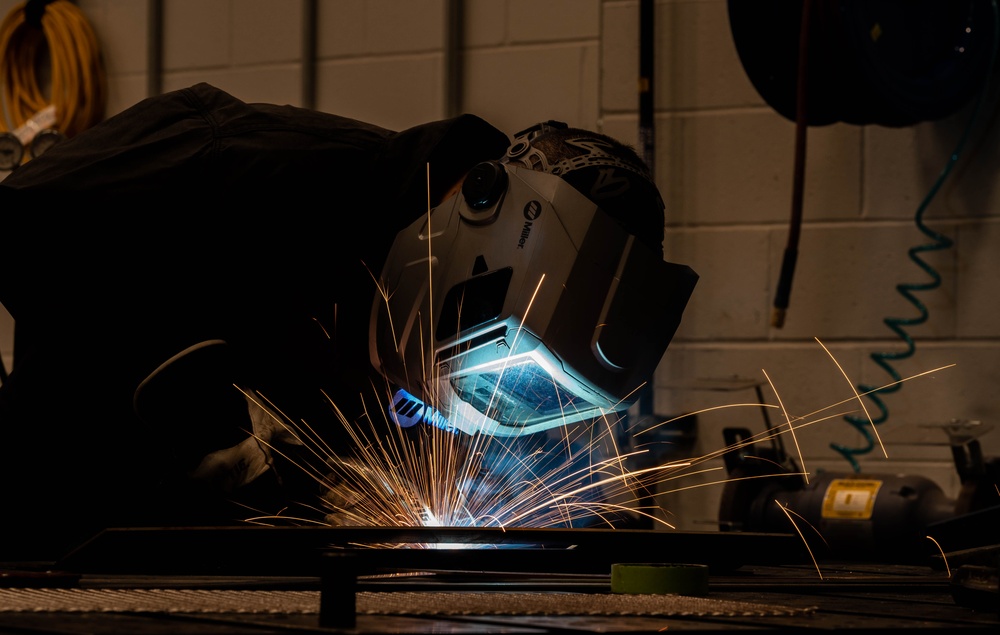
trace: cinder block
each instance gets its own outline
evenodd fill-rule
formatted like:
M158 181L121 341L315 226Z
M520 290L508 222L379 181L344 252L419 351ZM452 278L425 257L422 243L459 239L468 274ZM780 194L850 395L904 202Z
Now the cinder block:
M1000 132L997 126L988 127L985 115L973 120L968 108L946 119L903 127L866 126L864 150L864 213L869 218L916 218L919 210L929 228L933 228L937 219L952 217L957 214L979 217L987 215L1000 204L1000 197L993 187L983 186L995 179L995 169L1000 157L996 146Z
M787 221L791 216L795 162L794 125L770 110L714 113L684 117L669 146L657 144L657 162L663 154L675 155L668 162L678 174L671 181L678 192L672 195L673 216L679 222L705 225ZM860 134L858 129L846 126L831 126L811 131L808 136L802 217L807 221L856 218L860 198L859 165Z
M997 338L1000 334L1000 274L1000 251L996 247L1000 242L1000 219L990 219L971 225L963 225L950 231L955 242L956 274L952 289L956 310L956 335L961 338Z
M412 0L405 2L394 0L370 0L368 4L367 20L369 36L369 52L376 53L419 52L440 51L444 45L445 12L443 0Z
M720 0L701 0L697 2L656 2L654 8L654 104L658 111L721 108L761 107L764 103L744 72L730 34L727 3ZM637 109L640 50L640 35L639 2L604 3L602 23L602 104L609 112Z
M514 43L547 42L573 40L595 40L600 34L600 0L548 0L541 2L534 0L508 0L509 14L509 42Z
M941 287L911 292L913 297L928 311L923 325L916 322L921 316L920 310L897 290L897 285L925 284L931 279L908 255L909 248L926 242L926 238L906 223L861 223L844 224L806 224L802 230L792 285L784 326L773 330L772 336L781 339L819 338L828 340L846 338L899 338L884 322L886 318L908 321L901 328L912 337L953 337L955 329L954 277L948 266L952 253L924 254L924 260L938 269L942 279ZM787 229L773 230L769 260L772 264L771 300L778 282L780 266L787 243Z
M275 2L268 0L242 0L232 5L232 54L233 64L238 66L258 64L284 63L301 60L303 25L302 2Z
M685 312L676 337L686 340L745 340L765 337L768 329L768 232L759 228L733 228L722 230L668 230L664 243L665 259L690 266L700 277Z
M442 117L442 97L441 58L439 54L323 63L318 68L317 109L359 119L388 128L399 130Z
M508 17L507 5L502 2L467 2L463 5L465 29L463 34L464 46L470 48L493 46L498 46L506 41Z
M118 75L108 75L108 99L106 109L106 118L114 115L148 97L148 79L146 73Z
M320 59L328 59L336 57L355 56L368 54L367 38L366 9L368 3L364 0L318 0L317 9L317 54Z
M990 340L950 341L926 341L917 339L914 353L907 358L890 361L889 366L905 381L897 391L883 397L890 413L887 421L917 427L930 425L939 426L954 420L978 420L996 428L996 377L1000 375L1000 344ZM881 386L890 382L890 376L870 358L863 364L861 381L868 385ZM993 456L1000 456L1000 430L994 430L982 438L983 447ZM864 350L884 350L879 348L858 346Z
M108 77L146 72L148 60L148 20L150 19L147 2L136 2L132 0L87 0L76 3L93 28L99 40Z
M443 0L414 0L406 3L395 0L355 0L343 1L323 0L319 5L319 17L318 49L321 59L389 54L405 52L424 53L431 51L440 51L444 46L444 32L446 19Z
M509 47L504 49L482 49L468 52L466 63L463 97L466 111L478 114L510 134L543 120L557 119L582 128L593 129L597 126L598 105L595 87L598 49L596 44L570 44Z
M630 144L638 150L639 139L638 120L638 115L634 112L624 114L606 115L601 119L599 131L604 133L624 143Z
M173 0L163 3L163 66L165 71L213 68L232 64L232 30L233 26L232 3L227 0Z
M905 157L907 161L918 160L926 166L921 172L923 178L917 183L915 192L922 198L927 195L931 182L929 176L938 176L935 170L944 170L949 163L949 153L956 152L958 159L945 177L940 190L934 197L936 204L927 215L931 227L935 218L960 216L972 219L995 217L1000 206L1000 188L996 187L996 173L1000 160L1000 129L992 115L990 104L985 103L974 121L969 111L973 105L945 120L921 125L914 128L922 152ZM899 183L898 188L908 187L906 183ZM916 210L914 206L908 216L913 216ZM969 137L962 143L962 137L967 133ZM877 159L885 159L884 154ZM995 79L990 81L995 86Z

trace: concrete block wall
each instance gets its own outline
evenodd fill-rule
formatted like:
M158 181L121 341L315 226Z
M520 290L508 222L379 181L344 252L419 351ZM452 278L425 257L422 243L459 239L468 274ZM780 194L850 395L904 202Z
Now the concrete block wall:
M768 107L745 75L731 37L726 0L658 0L655 5L656 178L667 204L666 258L692 266L702 276L681 326L654 379L656 413L669 416L715 406L756 402L752 382L760 383L767 402L785 407L768 411L773 426L800 415L817 422L783 438L789 452L801 447L806 470L851 471L829 444L857 445L860 436L842 418L858 406L853 387L892 382L870 355L906 348L882 320L915 316L915 308L896 291L896 285L929 281L906 252L930 240L916 226L914 217L972 118L972 105L943 120L899 128L837 124L809 129L802 236L790 305L783 328L771 326L772 302L788 231L792 194L795 125ZM954 242L950 248L923 254L942 279L939 288L915 294L928 310L928 320L907 330L917 345L914 354L892 363L902 378L940 369L906 382L885 398L890 415L878 431L884 446L859 458L865 472L927 474L954 497L960 487L941 425L957 418L996 425L1000 411L994 381L1000 374L1000 201L993 185L1000 160L993 90L955 167L926 209L925 222ZM639 0L466 0L461 38L460 106L513 133L542 119L558 119L638 143ZM448 115L448 2L444 0L317 0L316 108L399 129ZM290 0L163 0L162 90L207 80L245 100L304 105L303 18L308 3ZM147 96L150 79L148 40L152 3L142 0L79 0L104 46L110 88L109 115ZM712 471L665 484L660 499L671 522L683 529L712 529L722 487L722 429L734 425L764 430L760 408L733 407L699 414L697 452ZM11 320L0 311L0 352L10 368ZM981 437L987 456L1000 455L1000 430ZM0 0L0 15L18 3Z

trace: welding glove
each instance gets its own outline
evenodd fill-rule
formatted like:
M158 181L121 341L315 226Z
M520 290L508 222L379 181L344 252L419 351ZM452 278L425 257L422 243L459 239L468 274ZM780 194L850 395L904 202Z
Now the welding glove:
M294 433L281 423L279 417L252 395L247 394L246 399L248 411L252 427L252 435L233 446L212 452L203 457L197 466L189 475L192 480L204 484L210 488L222 493L229 493L251 483L270 469L274 469L273 452L278 445L302 445L301 441Z
M356 460L346 459L335 459L330 461L330 470L323 480L322 503L328 511L323 520L330 526L358 526L371 525L374 521L365 515L363 502L366 497L357 485L359 483L369 482L376 486L382 479L370 480L372 471Z
M215 494L228 494L254 481L273 467L273 448L277 443L298 444L297 440L257 396L242 391L233 384L234 362L227 344L221 340L208 340L193 345L170 358L138 385L133 398L133 407L139 418L163 432L161 436L178 477Z

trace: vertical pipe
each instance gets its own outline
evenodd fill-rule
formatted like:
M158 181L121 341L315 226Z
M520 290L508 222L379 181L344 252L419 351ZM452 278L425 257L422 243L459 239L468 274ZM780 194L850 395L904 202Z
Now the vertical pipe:
M654 116L654 0L640 0L640 35L639 39L640 47L639 72L639 138L642 157L647 164L655 179L655 141Z
M641 156L648 166L655 182L655 144L654 109L654 0L640 0L639 27L639 72L638 85L639 107L639 137ZM642 389L639 398L639 415L653 414L653 387L651 382Z
M639 128L638 132L641 156L646 163L655 182L655 142L654 119L654 0L640 0L639 25L639 69L638 86L639 108ZM649 377L649 381L640 392L638 400L638 414L640 418L653 415L654 409L654 394L653 377ZM655 491L644 487L639 505L651 511L655 509ZM644 528L653 529L652 519L640 516Z
M462 97L461 93L463 68L462 61L462 49L464 41L464 0L446 0L444 64L444 101L445 117L451 118L462 113Z
M796 97L795 147L793 173L793 187L791 217L789 225L789 231L773 305L771 325L776 328L783 328L790 296L797 257L803 211L807 133L808 125L808 70L810 19L810 8L813 0L805 0L802 7L797 66Z
M163 0L148 0L147 31L147 96L155 96L162 93L163 51Z
M310 109L316 109L316 72L318 16L318 9L317 0L303 0L302 25L301 82L302 87L301 106Z

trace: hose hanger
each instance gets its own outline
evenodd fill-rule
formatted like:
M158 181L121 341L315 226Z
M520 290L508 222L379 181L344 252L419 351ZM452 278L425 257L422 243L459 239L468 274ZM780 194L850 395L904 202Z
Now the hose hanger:
M26 157L34 159L65 138L64 134L52 127L55 123L55 109L54 105L49 105L38 112L12 132L0 132L0 170L12 171L22 164Z
M7 133L0 149L0 161L10 163L16 156L10 134L21 142L23 156L36 156L62 137L71 137L104 119L107 96L107 79L100 45L95 32L78 7L68 0L28 0L13 7L0 23L0 133ZM42 134L35 127L40 119L45 119L48 108L55 109L51 124L43 129L53 131ZM20 159L13 165L10 169L20 164Z

